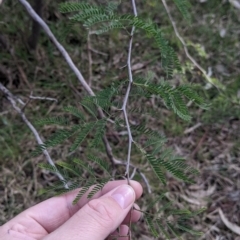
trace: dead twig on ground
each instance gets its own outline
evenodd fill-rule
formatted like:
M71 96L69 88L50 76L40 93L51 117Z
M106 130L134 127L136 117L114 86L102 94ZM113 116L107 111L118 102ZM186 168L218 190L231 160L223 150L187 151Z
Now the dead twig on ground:
M53 101L58 102L58 100L54 98L46 97L32 96L32 95L28 98L36 100L42 100Z
M188 59L192 62L194 66L198 68L203 75L208 81L209 82L214 85L211 79L204 68L192 57L188 50L187 45L185 41L180 34L178 30L175 22L170 12L170 10L166 2L166 0L162 0L162 2L167 13L174 30L175 34L182 44L186 55Z
M39 145L42 145L43 143L43 142L39 134L35 128L32 124L28 119L22 110L17 106L17 102L15 101L19 98L17 98L5 87L0 83L0 90L4 93L14 109L15 109L25 123L34 135L36 140ZM56 168L56 167L47 150L45 149L43 152L46 158L48 163L52 166ZM60 180L64 182L65 180L63 176L58 172L56 174ZM67 184L65 182L65 187L68 188ZM22 100L21 102L23 103Z

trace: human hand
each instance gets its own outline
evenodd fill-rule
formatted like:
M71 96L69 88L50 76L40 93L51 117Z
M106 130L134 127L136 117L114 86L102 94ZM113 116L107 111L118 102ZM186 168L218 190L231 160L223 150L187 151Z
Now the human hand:
M75 206L71 204L79 189L64 195L51 198L36 205L26 210L11 220L0 227L0 240L12 240L16 239L29 240L40 240L38 239L51 240L103 240L111 234L115 235L117 234L116 229L120 226L120 236L126 236L128 232L128 228L125 224L129 222L130 218L130 211L134 203L134 201L140 197L142 193L142 187L137 181L130 181L131 188L124 179L117 181L112 181L106 184L102 190L97 193L89 200L86 193ZM136 222L140 218L140 214L138 211L132 210L131 217L131 221ZM119 239L124 240L129 238L122 237Z

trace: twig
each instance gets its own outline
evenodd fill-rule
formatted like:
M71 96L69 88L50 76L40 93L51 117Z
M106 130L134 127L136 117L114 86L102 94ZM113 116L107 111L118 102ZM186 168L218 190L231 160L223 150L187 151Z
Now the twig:
M93 52L100 55L107 56L108 56L108 54L97 50L93 48L90 47L89 49Z
M193 159L200 148L201 146L204 142L207 136L208 132L207 130L203 135L199 142L198 143L196 147L193 151L191 155L191 156Z
M131 160L131 152L133 140L130 126L127 111L127 105L129 98L130 93L133 81L132 72L131 59L132 49L133 37L135 29L135 26L133 26L131 31L129 44L128 51L127 65L128 69L129 81L125 96L123 102L122 109L127 129L128 135L128 147L127 162L125 175L127 178L128 183L130 186L130 180L129 171ZM137 18L137 12L135 0L132 0L132 5L135 18L136 16ZM131 217L131 212L133 211L130 211L129 231L129 238L130 240L132 239L131 234L131 222L132 224Z
M152 193L151 187L145 175L144 176L144 172L143 174L140 169L134 165L130 163L130 167L134 169L136 169L137 173L141 176L146 185L148 192L148 193ZM120 160L113 158L114 164L117 165L122 165L126 166L127 164L127 162L124 162Z
M201 126L202 126L202 123L198 122L200 123L198 123L195 125L189 128L184 131L184 134L188 134L194 131Z
M126 172L125 174L127 178L127 179L129 183L129 172L131 157L131 152L132 144L133 140L130 126L128 118L127 109L127 105L129 98L130 93L133 80L132 74L131 61L132 47L134 31L135 31L135 26L133 26L131 32L128 50L127 67L128 67L129 83L126 92L123 102L122 109L127 129L128 135L128 150L127 159ZM133 10L135 17L137 16L137 12L135 0L132 0L132 4Z
M194 65L195 66L199 69L207 80L211 82L210 78L207 74L207 73L196 61L190 54L188 50L187 45L184 40L181 36L179 32L178 31L176 24L171 14L168 6L166 2L166 0L162 0L162 2L164 6L169 18L174 30L175 34L182 44L186 55L189 59Z
M54 98L47 97L43 97L33 96L32 95L28 98L32 99L41 100L45 100L58 102L58 100Z
M92 64L93 60L92 62L91 46L91 37L89 33L88 35L87 42L88 58L89 70L89 74L88 79L89 77L88 82L89 86L91 87L92 81L92 74L93 76L92 71Z
M132 174L131 173L130 179L133 179L136 173L136 168L134 168Z
M18 101L20 104L24 106L25 104L22 100L15 96L6 88L0 83L0 89L4 94L8 96L15 101Z
M43 142L37 131L30 121L29 121L24 113L17 105L16 100L17 98L5 87L0 83L0 89L6 96L9 101L13 107L18 113L21 117L22 119L28 127L32 132L33 133L38 144L42 146ZM55 167L55 165L49 154L47 150L44 150L43 153L45 156L48 162L51 166ZM65 182L65 180L63 176L59 173L56 173L56 174L61 181ZM69 185L65 184L65 187L68 188L68 186Z
M9 111L2 111L4 112L0 112L0 116L2 116L9 113Z
M43 29L48 36L49 37L60 52L65 60L76 76L84 88L91 96L95 96L94 92L92 90L87 83L79 70L73 62L71 58L65 49L59 42L54 35L48 26L43 20L42 18L37 15L37 14L31 6L26 0L19 0L19 1L25 8L29 14Z
M141 170L137 168L137 171L142 178L145 183L148 190L148 193L151 194L152 192L149 182L145 175L140 171Z

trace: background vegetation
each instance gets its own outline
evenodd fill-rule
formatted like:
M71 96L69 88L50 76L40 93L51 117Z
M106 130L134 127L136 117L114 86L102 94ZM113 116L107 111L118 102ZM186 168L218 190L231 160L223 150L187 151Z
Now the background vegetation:
M211 105L209 112L191 106L192 120L188 123L184 122L171 112L158 106L154 100L144 103L147 109L159 111L158 118L147 118L148 125L170 138L167 144L178 154L185 157L191 165L199 169L201 174L195 179L196 184L192 185L177 181L169 175L168 180L168 197L177 207L188 206L194 210L202 206L208 209L191 221L196 230L204 231L203 239L238 239L236 234L224 224L219 211L219 207L229 221L240 226L239 198L240 200L240 161L240 111L239 107L240 91L240 11L227 1L210 0L202 1L192 1L192 22L189 26L174 6L170 4L172 14L177 24L179 31L189 45L189 51L201 65L217 82L218 88L209 85L198 69L194 68L187 58L179 41L175 35L162 4L156 0L138 2L139 12L142 16L153 19L158 23L178 54L180 61L185 67L186 77L176 74L170 83L176 86L181 83L194 83ZM0 81L14 94L27 101L30 95L54 98L58 101L31 100L24 111L31 121L48 116L57 116L63 114L62 106L76 105L85 94L75 77L45 34L41 30L37 39L36 26L32 35L32 21L18 2L9 0L0 5ZM39 196L39 190L55 181L56 177L39 168L37 164L45 162L44 156L32 158L31 153L36 145L35 138L1 92L0 94L0 176L0 224L23 210L48 196ZM113 31L110 35L92 36L90 46L84 29L78 24L67 38L64 45L77 65L96 91L113 81L121 81L127 77L126 72L122 67L126 64L127 51L123 52L123 46L127 47L127 38L118 31ZM157 50L152 47L151 39L144 38L137 32L134 39L133 68L135 73L149 73L159 75L163 73L158 56ZM60 14L58 10L59 1L44 1L40 13L58 38L61 38L67 27L66 17ZM119 149L126 149L125 133L113 129L108 134L109 141ZM51 150L50 154L54 160L63 160L67 157L70 141L65 144ZM47 126L38 130L46 140L56 128ZM122 1L121 12L129 12L131 6L127 1ZM142 239L147 239L145 228L139 228L138 232ZM131 122L139 122L139 116L133 112L130 117ZM136 153L133 157L135 164L142 161ZM118 158L125 158L125 152L117 152ZM151 169L146 169L146 176L151 179ZM89 64L89 50L92 57L91 68ZM140 108L142 103L139 98L139 105L129 107ZM79 156L83 156L84 146L79 152ZM159 186L151 186L160 191Z

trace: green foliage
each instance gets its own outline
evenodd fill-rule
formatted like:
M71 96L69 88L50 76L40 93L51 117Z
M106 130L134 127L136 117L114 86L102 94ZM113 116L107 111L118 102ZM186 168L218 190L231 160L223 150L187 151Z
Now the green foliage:
M67 34L74 25L79 22L92 34L99 34L106 33L114 29L124 29L129 34L128 28L133 26L138 29L145 31L146 35L153 38L155 42L161 53L162 65L166 72L168 77L171 77L174 69L180 70L180 63L177 56L175 52L171 46L169 46L168 42L163 36L161 31L158 26L150 21L147 21L144 19L127 14L119 15L113 12L115 11L116 7L111 7L111 3L105 8L101 6L100 7L86 3L66 2L61 4L59 9L63 13L69 13L79 11L80 13L75 14L69 18L70 22ZM180 4L176 1L177 6L183 11L185 17L187 12L185 6L187 4ZM111 11L108 10L111 9Z
M208 106L202 98L188 85L182 85L178 87L173 87L171 86L166 82L161 83L157 85L148 83L143 79L137 79L133 84L141 88L146 92L153 95L159 96L163 100L166 107L173 110L178 116L184 120L189 121L191 120L191 117L189 113L187 108L187 104L183 101L186 99L191 101L195 103L199 106L204 109L208 109Z
M37 126L38 125L40 126L53 124L56 125L68 125L68 122L66 118L62 117L51 117L49 118L41 119L35 122Z
M155 238L163 237L166 239L172 239L172 237L176 237L178 239L182 239L181 236L182 232L187 232L194 236L201 236L202 234L201 232L195 231L189 226L189 220L194 216L202 213L205 209L200 209L199 211L193 212L186 209L173 209L173 205L166 196L166 193L157 196L155 195L152 202L148 203L147 210L143 212L144 214L144 219L148 226L150 231Z
M181 13L185 19L189 22L191 21L191 16L189 11L190 5L190 4L188 0L173 0L176 5Z
M67 140L71 142L71 146L69 150L71 155L77 153L80 147L84 148L84 158L75 157L69 161L57 161L57 167L46 165L40 166L54 173L60 173L64 176L65 182L62 188L58 185L51 187L58 195L77 189L73 204L76 204L83 195L90 199L103 188L108 181L121 178L123 175L121 167L114 166L112 156L108 156L112 162L111 167L102 157L102 141L104 136L106 139L111 128L126 130L126 123L120 113L119 106L123 106L124 94L128 85L128 80L111 83L107 88L101 89L96 95L83 97L78 107L69 106L64 109L70 117L63 116L55 118L48 118L38 121L42 125L47 124L60 125L66 128L58 130L43 143L36 151L38 153L46 148L53 147ZM172 76L174 70L182 70L176 53L165 38L160 28L151 21L128 14L116 14L117 4L110 3L106 6L98 6L83 2L65 2L59 6L62 13L70 13L70 29L75 23L80 23L88 30L89 34L99 34L106 33L114 29L122 29L129 35L132 27L145 32L146 36L153 39L155 46L160 50L162 67L166 72L167 79ZM185 160L173 154L165 145L166 137L155 130L151 129L140 121L140 124L129 124L132 132L134 145L143 158L148 162L163 187L167 182L166 172L170 173L174 177L189 183L193 182L190 177L198 172L187 164ZM189 85L171 86L169 82L160 82L156 84L152 78L142 76L138 78L134 76L129 99L139 98L148 100L154 97L168 109L172 111L183 120L190 121L191 117L186 104L190 101L204 109L208 107L198 93ZM152 216L150 208L145 214L145 220L154 236L159 237L159 230L168 239L172 236L179 237L182 231L193 232L184 221L192 214L188 210L171 210L172 203L168 203L160 207ZM180 2L176 0L175 3L186 19L189 19L187 8L187 1ZM151 206L165 200L165 195L155 198ZM171 216L173 222L167 219ZM163 218L162 212L167 216ZM138 171L143 171L140 166Z
M40 148L41 151L49 147L53 147L69 138L73 139L71 146L70 151L74 152L81 146L84 141L88 142L89 149L98 149L102 142L102 138L106 134L106 130L109 123L106 118L99 118L97 109L102 108L109 118L115 119L115 124L120 128L126 128L124 121L111 112L111 107L116 100L116 96L121 93L122 89L126 88L126 83L124 80L121 84L111 85L110 87L100 91L93 97L84 97L80 103L78 108L74 107L68 107L63 109L68 113L79 119L78 123L71 123L72 117L64 118L63 117L57 118L53 118L39 121L43 123L57 124L61 118L60 123L64 122L68 122L67 129L62 129L53 134ZM166 172L170 173L175 177L184 181L191 183L191 175L199 173L194 169L187 165L186 161L180 157L174 155L171 150L165 147L166 138L161 134L154 130L148 128L145 124L131 126L132 133L134 137L134 144L150 165L157 178L165 185L167 183ZM81 187L72 204L76 204L82 196L86 194L89 199L100 191L109 180L112 179L111 169L107 162L91 153L87 157L87 161L77 158L68 163L62 161L57 163L58 169L51 166L43 165L45 169L55 173L60 172L69 184L67 189L58 185L51 188L58 194L62 194ZM189 100L206 109L206 105L200 96L188 86L171 87L167 82L156 85L145 81L145 79L136 79L133 84L133 90L136 85L135 95L140 93L139 96L149 98L153 95L155 95L162 99L166 106L171 109L179 116L185 120L189 120L190 116L187 110L185 99ZM167 227L173 233L177 232L171 223L159 224L161 223L154 224L152 217L147 217L146 221L154 235L157 236L156 225L163 233ZM103 171L103 176L98 176L95 171L95 166ZM186 212L176 211L170 213L173 215L178 215ZM145 141L140 143L136 142L145 135ZM177 226L183 230L184 226L188 229L185 225L173 225ZM87 174L87 179L80 177L84 174ZM166 231L165 236L171 234ZM118 101L123 101L120 97ZM118 178L117 174L114 178Z
M89 160L97 164L99 168L100 167L106 174L107 172L108 176L111 176L110 172L110 168L109 164L105 161L104 161L101 159L97 157L90 155L88 157Z
M104 187L106 183L110 181L111 177L111 170L107 163L102 160L102 159L90 156L88 159L90 161L86 162L80 159L73 159L67 162L63 161L57 161L57 167L53 166L49 164L40 164L40 167L54 174L59 173L63 176L65 180L57 182L51 186L48 187L40 193L45 193L51 191L58 195L62 194L81 188L76 195L75 199L73 200L73 204L76 204L83 195L87 193L87 198L91 198ZM101 175L97 176L95 172L95 167L100 165L106 174L107 172L107 177L103 178Z
M64 107L63 110L65 110L65 111L70 113L74 116L78 118L80 120L85 121L85 118L83 113L77 108L72 106L67 106L69 107Z

